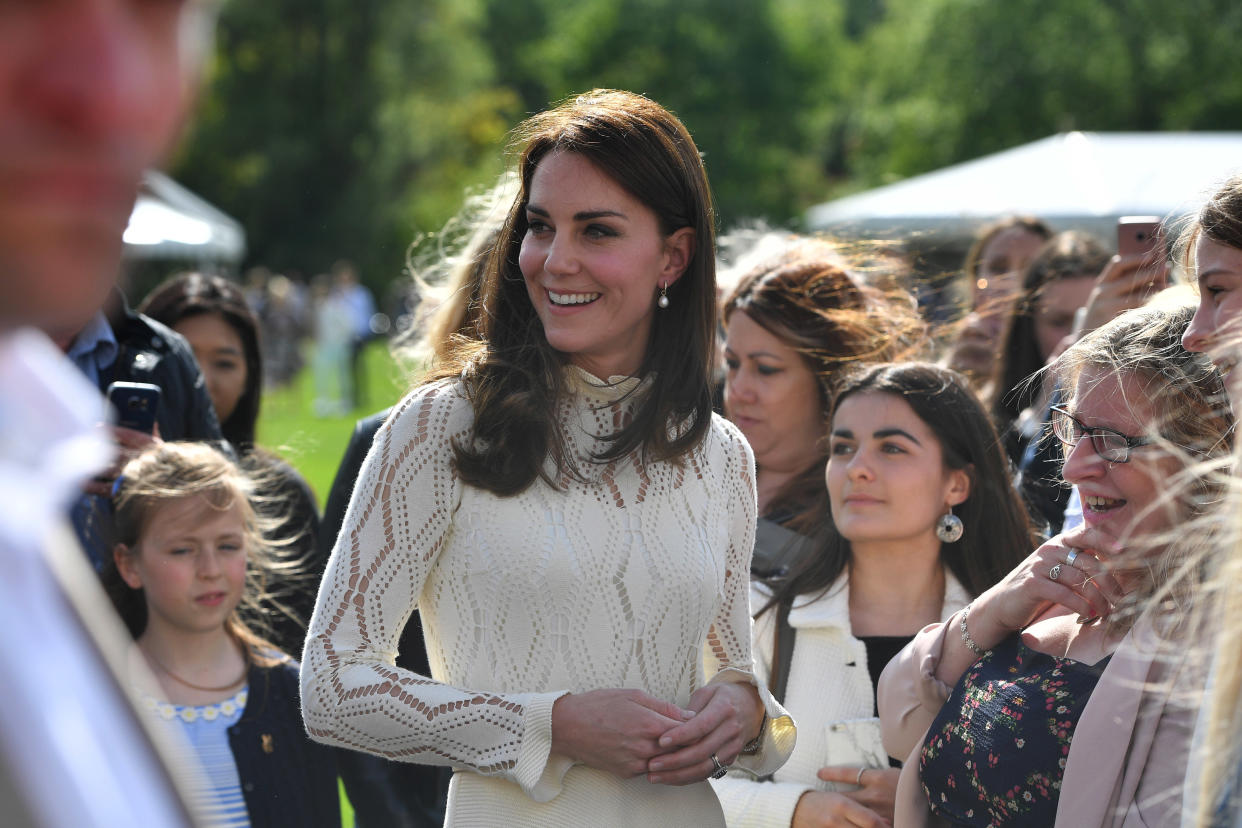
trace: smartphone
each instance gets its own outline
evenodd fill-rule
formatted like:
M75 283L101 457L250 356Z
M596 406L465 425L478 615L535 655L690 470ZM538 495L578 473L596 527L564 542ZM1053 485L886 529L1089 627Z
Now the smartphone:
M1139 256L1150 260L1154 264L1162 262L1166 256L1160 218L1156 216L1123 216L1118 220L1117 231L1117 247L1119 255L1123 257Z
M148 383L112 382L107 389L107 397L115 414L117 425L150 434L154 432L161 394L161 387Z

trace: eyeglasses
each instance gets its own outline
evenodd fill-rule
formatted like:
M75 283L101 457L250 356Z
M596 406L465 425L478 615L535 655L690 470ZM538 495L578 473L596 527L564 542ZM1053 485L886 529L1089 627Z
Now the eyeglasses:
M1099 457L1110 463L1128 463L1132 449L1143 446L1150 445L1152 441L1148 439L1129 436L1109 428L1087 426L1070 414L1064 406L1055 405L1050 408L1052 412L1051 423L1054 434L1067 448L1076 444L1084 437L1090 437L1092 447Z

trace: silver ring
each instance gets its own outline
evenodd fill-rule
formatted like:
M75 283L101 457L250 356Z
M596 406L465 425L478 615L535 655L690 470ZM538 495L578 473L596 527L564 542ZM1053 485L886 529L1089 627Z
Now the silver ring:
M862 779L863 775L867 768L860 768L855 783L857 787L862 787Z
M1067 565L1074 566L1075 561L1079 554L1078 550L1075 548L1071 548L1068 554L1065 562Z
M722 764L716 754L714 752L710 757L715 769L710 776L714 779L719 779L725 776L728 771L728 766Z
M1061 571L1062 567L1062 563L1058 563L1050 569L1048 577L1055 582L1059 578Z

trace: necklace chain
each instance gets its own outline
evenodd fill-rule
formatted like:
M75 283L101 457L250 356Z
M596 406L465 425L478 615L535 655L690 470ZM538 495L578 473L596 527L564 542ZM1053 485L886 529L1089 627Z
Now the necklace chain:
M147 652L143 651L143 655L149 662L175 681L183 685L202 692L222 692L237 686L245 680L248 668L244 667L241 675L233 681L222 686L208 686L196 684L178 676Z

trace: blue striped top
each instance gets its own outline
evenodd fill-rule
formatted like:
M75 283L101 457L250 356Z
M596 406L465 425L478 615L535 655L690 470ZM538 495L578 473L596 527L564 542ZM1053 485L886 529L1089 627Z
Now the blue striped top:
M191 807L210 828L249 828L250 822L229 740L228 729L239 721L243 713L248 695L248 684L232 697L216 704L197 706L176 705L143 695L144 706L161 720L176 723L186 743L193 749L203 773L188 792Z

